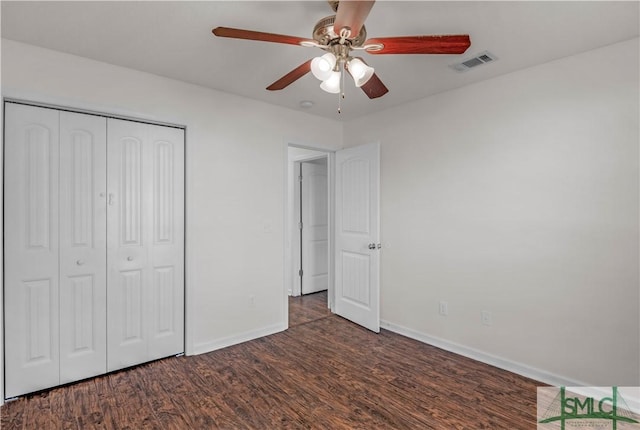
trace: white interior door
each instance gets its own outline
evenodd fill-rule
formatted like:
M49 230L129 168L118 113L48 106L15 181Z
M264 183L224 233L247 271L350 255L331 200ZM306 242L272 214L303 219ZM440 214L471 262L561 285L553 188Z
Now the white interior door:
M115 370L143 362L183 352L184 290L184 185L184 130L122 120L108 119L108 243L107 247L108 323L108 371Z
M7 103L5 107L5 127L4 238L6 250L4 254L5 345L5 394L7 398L54 386L59 384L59 289L58 202L59 155L59 115L57 110Z
M302 294L308 294L328 289L328 202L327 161L327 158L301 163L302 189L301 197L302 232L301 236L302 244Z
M380 275L379 216L380 149L379 144L369 144L336 152L336 211L335 312L340 315L375 332L379 332L379 279Z
M106 117L66 112L60 112L60 220L59 224L60 244L60 383L62 384L106 373Z

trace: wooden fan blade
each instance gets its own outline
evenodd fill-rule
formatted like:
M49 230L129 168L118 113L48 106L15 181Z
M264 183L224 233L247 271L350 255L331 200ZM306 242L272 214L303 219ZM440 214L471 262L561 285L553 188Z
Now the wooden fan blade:
M334 23L334 30L336 34L340 35L340 30L344 27L349 27L351 31L351 37L356 37L359 33L370 11L374 4L375 0L340 0L338 6L336 17Z
M294 36L283 35L270 33L239 29L224 27L218 27L212 30L212 32L215 36L222 37L240 39L261 41L286 44L299 45L305 41L309 41L309 39L302 38Z
M299 66L272 84L268 87L266 89L271 91L283 89L303 76L310 72L311 68L311 60L308 61Z
M381 44L385 46L380 50L369 50L368 53L376 55L377 54L461 54L465 52L470 45L470 39L468 35L443 35L441 36L419 36L387 37L370 39L365 42L365 45L374 44Z
M364 93L371 99L377 98L382 96L386 94L389 90L382 82L374 72L372 77L364 84L361 87Z

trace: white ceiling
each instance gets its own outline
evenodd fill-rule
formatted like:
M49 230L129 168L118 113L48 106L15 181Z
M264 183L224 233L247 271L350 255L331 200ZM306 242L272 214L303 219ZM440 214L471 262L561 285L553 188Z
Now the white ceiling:
M639 36L639 2L582 1L496 2L377 1L366 23L369 37L433 34L470 34L472 46L461 56L399 55L364 55L391 92L381 98L370 100L348 81L342 115L337 114L337 96L320 90L318 82L310 73L280 92L265 91L265 87L308 59L323 53L320 49L261 42L216 38L210 30L218 25L311 38L311 31L318 20L333 13L325 1L209 1L143 2L97 1L2 1L2 37L156 74L298 110L300 100L311 100L316 104L306 112L334 119L349 119L524 68ZM471 57L486 50L498 57L498 61L462 73L453 71L449 65Z

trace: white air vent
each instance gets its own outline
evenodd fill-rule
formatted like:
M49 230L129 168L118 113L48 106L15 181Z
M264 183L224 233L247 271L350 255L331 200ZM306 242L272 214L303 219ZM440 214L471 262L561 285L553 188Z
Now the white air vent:
M460 63L450 65L451 68L457 71L461 72L466 71L470 69L490 62L496 61L497 57L487 51L485 51L474 57L466 60Z

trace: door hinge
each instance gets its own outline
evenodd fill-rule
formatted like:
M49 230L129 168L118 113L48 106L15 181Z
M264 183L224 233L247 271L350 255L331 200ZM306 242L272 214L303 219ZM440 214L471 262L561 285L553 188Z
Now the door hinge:
M303 176L301 175L298 176L298 181L301 182L303 181Z
M303 223L301 220L298 225L299 230L302 230L303 228Z
M299 271L299 276L302 277L303 275L303 271L301 268Z

